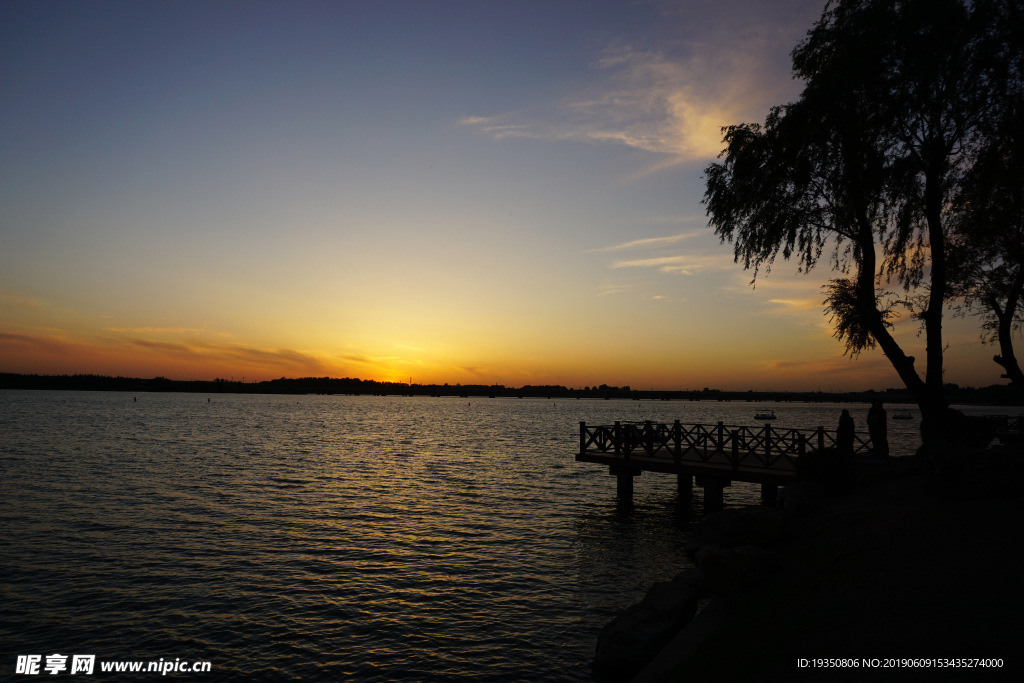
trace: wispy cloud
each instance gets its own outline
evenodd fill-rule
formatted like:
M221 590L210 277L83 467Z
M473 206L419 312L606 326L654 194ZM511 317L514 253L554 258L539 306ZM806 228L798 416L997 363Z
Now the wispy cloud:
M707 217L702 214L701 215L679 216L654 216L649 219L651 222L660 223L676 223L707 222Z
M150 351L160 355L183 359L211 361L226 364L278 369L302 372L322 372L328 370L328 365L318 357L292 349L263 349L238 345L212 343L202 340L191 340L185 343L159 341L148 339L135 339L130 342L136 347Z
M810 310L816 310L820 311L824 308L820 297L816 298L800 299L770 299L769 303L776 304L776 308L771 312L780 313L801 313Z
M770 275L763 275L759 276L754 286L750 285L752 271L742 269L742 265L732 262L735 276L732 284L723 285L723 290L737 294L751 291L764 292L778 291L781 295L776 297L781 300L794 300L798 298L815 298L820 303L825 297L822 291L822 281L814 276L793 272L789 272L777 266Z
M132 344L138 347L168 355L180 356L199 357L201 354L197 349L181 343L173 343L138 339L132 341Z
M135 328L104 328L104 331L115 332L125 332L139 334L196 334L201 333L205 330L198 328L164 327L137 327Z
M676 273L690 275L713 270L723 270L734 267L732 255L700 254L683 254L679 255L622 261L613 264L611 268L625 268L629 267L656 268L664 273Z
M634 292L638 289L639 284L635 282L606 282L597 286L598 296L606 296L619 293Z
M869 352L855 359L848 356L824 356L815 358L789 359L771 359L761 362L760 372L762 376L776 379L818 377L822 383L820 388L826 390L841 389L854 389L859 386L877 384L898 379L889 362L879 353Z
M620 144L667 156L636 175L643 175L689 161L714 159L723 148L721 127L735 123L763 120L769 107L790 100L797 89L789 77L787 55L810 21L798 27L776 22L772 12L748 17L749 7L723 24L702 26L680 17L690 34L687 40L664 49L650 49L627 44L609 44L593 63L600 76L597 83L564 100L492 116L464 116L459 122L498 138L520 137ZM792 21L791 15L776 21ZM710 13L700 21L709 22Z
M46 353L67 356L73 355L81 351L82 345L69 342L57 338L5 333L0 333L0 348L6 348L12 352L16 350L22 351L29 349Z
M0 304L13 307L22 308L33 308L37 307L38 303L35 299L30 298L6 292L0 292Z
M700 234L699 232L690 232L670 236L639 239L612 246L588 250L591 252L605 252L639 248L663 246L669 244L673 244L690 237Z
M543 137L539 131L531 130L531 126L527 124L508 123L512 114L507 114L489 117L471 116L461 118L458 124L477 127L484 132L492 135L497 139L513 136L520 137Z

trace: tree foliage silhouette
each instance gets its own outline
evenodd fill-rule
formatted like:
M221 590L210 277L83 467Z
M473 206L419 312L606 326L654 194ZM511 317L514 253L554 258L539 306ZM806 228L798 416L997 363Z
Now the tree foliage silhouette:
M740 124L723 128L726 150L705 170L707 214L718 236L733 243L736 259L757 275L769 272L777 256L797 259L799 271L809 272L825 255L837 276L825 286L825 303L835 325L835 334L853 355L878 344L922 409L925 440L941 438L941 422L947 403L943 395L943 307L951 292L947 258L955 223L950 207L962 192L978 156L989 142L990 123L1009 76L1003 28L1019 0L965 3L958 0L845 0L831 4L792 54L794 75L805 83L798 101L773 108L763 124ZM921 322L927 340L924 379L891 333L892 320L901 306ZM888 282L902 288L902 295L883 288Z
M961 302L961 309L981 315L985 342L999 343L1000 353L992 359L1004 369L1003 377L1008 378L1018 391L1024 393L1024 375L1014 353L1012 336L1024 323L1024 178L1024 28L1024 14L1018 6L1017 11L1007 14L1006 21L1001 27L1006 55L1007 76L993 106L984 141L955 201L956 220L952 240L952 295Z

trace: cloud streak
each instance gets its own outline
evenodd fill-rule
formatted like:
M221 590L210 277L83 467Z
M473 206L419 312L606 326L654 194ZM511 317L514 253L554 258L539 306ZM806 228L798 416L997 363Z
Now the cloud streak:
M138 347L163 354L177 356L186 356L196 358L202 356L197 350L181 343L175 343L161 342L149 340L133 340L132 344Z
M291 349L282 348L270 350L231 344L217 344L198 339L194 339L183 342L172 342L136 338L127 343L132 347L156 356L179 362L186 362L197 367L225 365L255 368L273 372L325 373L332 367L316 356Z
M778 307L771 312L775 313L801 313L806 311L815 310L820 311L825 307L819 297L808 299L770 299L769 303L776 304Z
M639 239L612 246L588 250L591 252L605 252L648 247L657 247L669 244L673 244L690 237L696 236L701 233L695 232L690 232L670 236Z
M5 333L0 333L0 349L6 348L10 353L28 350L63 356L72 356L83 350L81 345L68 342L57 338Z
M632 292L636 291L639 285L634 282L611 282L609 283L603 283L597 286L598 293L597 296L604 296L621 293Z
M846 389L849 385L866 381L878 384L898 379L891 366L883 356L870 354L862 356L855 360L847 356L828 356L796 360L788 359L771 359L761 362L760 373L765 377L776 379L817 377L822 384L820 388L829 390L843 388L841 383L847 382Z
M664 273L675 273L689 275L716 270L725 270L734 267L732 255L698 254L682 254L678 255L621 261L612 264L611 268L628 268L632 267L655 268Z
M788 54L821 10L821 4L795 1L783 9L773 4L763 7L740 6L732 13L719 2L714 9L702 5L666 4L661 8L670 21L678 21L684 39L675 44L653 48L622 43L606 45L594 63L598 82L561 101L491 116L465 116L459 122L498 139L517 137L618 144L667 156L637 176L695 160L712 160L723 148L721 128L734 123L763 120L770 106L791 100L799 87L790 79Z
M38 303L36 300L7 292L0 292L0 304L13 307L30 309L37 307Z
M127 332L139 334L195 334L203 332L203 329L195 328L165 327L139 327L137 328L104 328L104 331L113 332Z

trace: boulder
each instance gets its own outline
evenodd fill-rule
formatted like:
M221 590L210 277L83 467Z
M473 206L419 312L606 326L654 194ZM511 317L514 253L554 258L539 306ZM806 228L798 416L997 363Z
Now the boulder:
M729 609L729 598L718 596L710 600L684 629L678 633L650 664L629 683L658 683L671 680L679 680L679 674L674 674L681 664L693 657L700 645L711 636L723 630L728 623Z
M749 506L744 508L729 509L709 516L697 525L686 542L686 553L692 559L701 548L712 546L721 547L729 547L766 544L780 538L783 532L783 513L777 509L761 506Z
M819 508L824 503L826 496L826 489L824 485L815 481L800 481L787 484L779 494L779 503L785 516L794 517L801 516Z
M699 568L695 567L691 567L684 570L672 578L672 582L681 582L686 584L694 591L694 597L698 600L703 599L707 594L706 583L703 575Z
M757 586L778 570L780 563L777 555L756 546L746 546L731 548L711 547L702 548L698 555L698 562L708 590L716 594L730 595L746 591Z
M995 436L995 424L979 416L969 416L958 410L946 408L940 416L932 417L924 414L920 425L923 443L939 442L957 446L967 446L979 448L984 448L989 445Z
M599 634L595 657L592 664L592 678L600 683L616 683L629 681L651 661L660 651L694 616L697 606L696 592L685 582L679 581L654 583L640 602L628 608L603 628Z

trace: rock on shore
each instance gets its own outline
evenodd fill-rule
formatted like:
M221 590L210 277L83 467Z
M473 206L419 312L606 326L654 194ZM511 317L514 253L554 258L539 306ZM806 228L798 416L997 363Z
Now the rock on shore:
M682 580L655 583L640 602L628 608L601 630L598 640L596 654L592 667L592 677L600 683L624 683L634 677L696 614L699 590Z
M648 665L658 654L695 616L698 601L709 592L726 595L748 590L758 585L778 567L778 557L756 545L772 543L781 537L783 518L782 511L757 506L727 510L710 516L697 525L687 544L687 551L699 566L683 572L670 582L655 583L640 602L628 608L603 628L599 636L591 676L600 683L617 683L629 681Z

